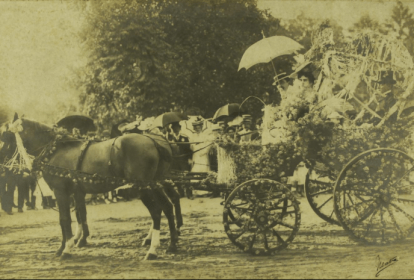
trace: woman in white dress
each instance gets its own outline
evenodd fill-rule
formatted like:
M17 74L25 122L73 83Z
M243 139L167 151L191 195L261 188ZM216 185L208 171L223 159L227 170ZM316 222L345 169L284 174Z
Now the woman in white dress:
M199 119L192 123L195 132L192 136L190 140L192 142L199 142L197 143L191 144L191 150L193 151L191 172L209 172L210 168L209 151L211 146L211 142L206 140L206 136L202 132L203 124L203 120Z

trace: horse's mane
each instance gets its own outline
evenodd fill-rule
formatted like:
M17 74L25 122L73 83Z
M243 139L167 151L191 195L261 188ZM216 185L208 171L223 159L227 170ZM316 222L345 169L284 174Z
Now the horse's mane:
M29 119L25 118L22 118L22 124L23 122L25 126L26 125L31 126L34 130L49 131L53 131L53 129L52 127L34 120Z

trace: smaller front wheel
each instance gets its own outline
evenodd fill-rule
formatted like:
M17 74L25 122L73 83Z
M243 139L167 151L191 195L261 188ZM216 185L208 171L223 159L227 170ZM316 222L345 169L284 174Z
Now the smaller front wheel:
M272 255L288 246L293 240L299 229L301 216L299 206L293 194L282 183L267 179L255 179L244 183L235 188L229 196L224 205L223 218L223 222L225 230L229 238L237 247L246 252L256 255Z

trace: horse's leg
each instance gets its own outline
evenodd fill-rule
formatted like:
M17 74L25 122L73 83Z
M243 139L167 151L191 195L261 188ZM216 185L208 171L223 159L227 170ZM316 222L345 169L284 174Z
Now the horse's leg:
M76 245L80 239L82 235L82 221L80 217L80 210L79 212L77 205L75 209L77 224L74 239ZM77 204L77 200L75 203Z
M61 245L57 251L56 251L55 255L56 257L60 257L61 256L63 251L65 247L66 242L64 226L61 220L60 223L60 224L62 232L62 238Z
M73 237L71 225L70 206L70 196L66 190L62 190L56 189L55 194L58 203L59 211L59 216L61 227L62 227L63 237L65 240L65 245L63 250L61 254L61 260L71 257L70 251L75 245ZM63 246L63 241L62 244Z
M148 233L146 237L145 237L143 242L142 245L143 246L151 245L152 234L153 230L154 224L152 223Z
M183 224L183 219L181 211L180 199L181 195L178 190L170 188L164 189L171 200L174 206L175 212L176 221L177 225L176 229L178 236L181 234L180 229Z
M151 244L150 248L145 257L144 260L153 260L157 258L157 249L160 245L160 229L161 215L162 211L161 209L156 202L154 202L153 196L147 193L148 192L143 192L142 195L141 199L144 204L148 209L152 218L153 222L152 223L151 237L150 242L151 240Z
M75 193L76 216L78 224L77 225L77 231L74 239L77 247L84 247L87 243L86 239L89 235L89 230L87 222L87 218L86 203L85 198L86 194L84 192L77 190Z
M170 232L170 237L171 239L170 244L166 251L167 253L171 253L176 252L177 248L176 249L176 244L178 241L178 235L177 230L175 226L174 209L174 205L164 190L165 189L163 189L155 191L155 196L158 203L157 203L161 208L167 218L169 226Z

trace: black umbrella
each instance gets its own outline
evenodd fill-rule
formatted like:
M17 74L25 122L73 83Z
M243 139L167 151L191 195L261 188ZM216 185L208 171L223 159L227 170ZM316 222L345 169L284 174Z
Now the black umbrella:
M154 127L163 127L169 124L183 120L188 120L188 117L184 114L177 112L168 112L163 114L162 114L155 118L155 119L152 125Z
M85 134L89 131L96 131L97 129L93 119L87 116L81 115L70 115L72 116L67 116L63 118L57 122L57 125L66 129L70 132L72 132L73 128L77 128L80 130L81 134Z
M240 104L236 103L232 103L221 107L216 111L213 117L214 122L215 121L223 117L234 116L236 116L243 112L240 110Z

